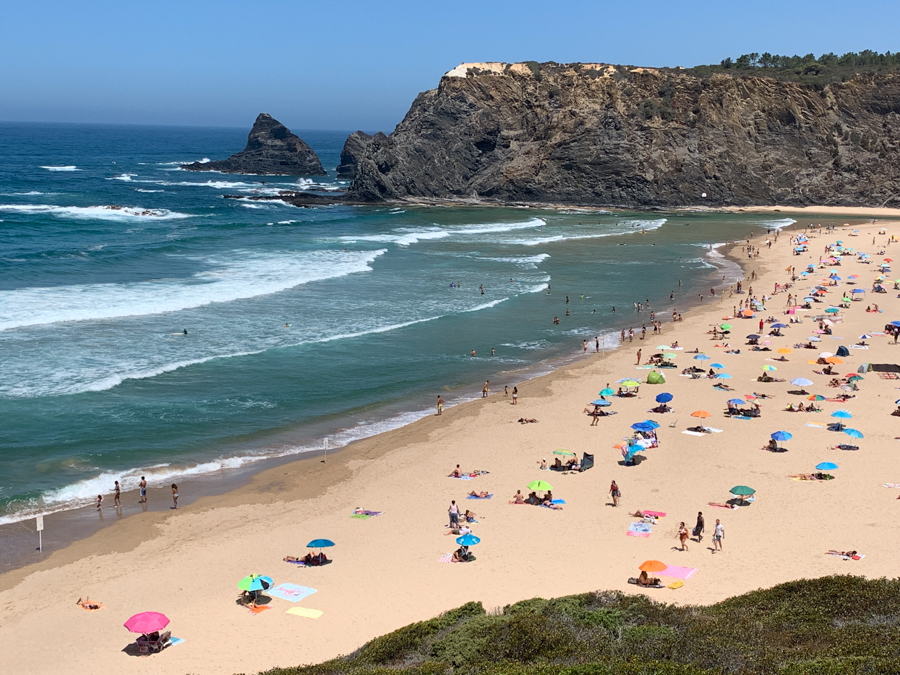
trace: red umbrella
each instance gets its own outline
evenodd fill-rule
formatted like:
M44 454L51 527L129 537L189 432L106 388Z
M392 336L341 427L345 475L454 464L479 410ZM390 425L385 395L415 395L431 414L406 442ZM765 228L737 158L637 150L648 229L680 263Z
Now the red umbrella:
M131 632L145 634L156 632L161 630L167 626L170 621L164 614L156 612L143 612L133 616L125 622L124 626Z

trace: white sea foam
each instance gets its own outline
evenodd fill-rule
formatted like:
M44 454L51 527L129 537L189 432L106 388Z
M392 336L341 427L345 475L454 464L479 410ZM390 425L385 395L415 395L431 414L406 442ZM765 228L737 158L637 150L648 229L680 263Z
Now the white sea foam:
M77 166L72 165L68 166L41 166L41 168L51 171L60 172L72 172L81 170Z
M68 286L24 288L0 293L0 331L24 326L165 313L276 293L303 284L371 270L370 264L387 249L373 251L355 252L330 251L261 253L254 251L233 251L230 255L211 256L202 260L208 269L189 278L115 284L93 284Z
M115 180L128 182L132 181L133 177L137 176L137 174L131 173L123 173L106 179L109 180Z
M0 193L0 195L5 196L37 196L47 194L39 191L28 191L25 192Z
M437 226L423 230L419 229L399 228L387 234L354 236L341 236L339 240L353 243L361 241L367 241L379 243L392 243L402 246L408 246L424 240L432 240L461 235L473 235L506 232L515 230L542 227L545 223L541 218L533 218L527 221L510 223L491 223L459 227L441 227Z
M493 307L499 304L508 300L510 298L502 298L478 305L469 309L463 310L465 312L472 312L479 311Z
M423 240L443 239L451 235L448 231L438 228L433 228L435 229L401 232L394 234L351 236L343 236L338 238L342 241L352 243L363 241L378 243L392 243L402 246L408 246Z
M624 223L632 223L636 226L628 229L618 229L606 232L590 234L563 234L533 239L522 239L511 242L521 245L530 246L534 246L563 241L568 241L592 239L638 233L642 230L648 232L658 229L666 223L667 219L663 218L658 220L648 221L621 221Z
M165 191L163 190L155 190L149 189L135 188L135 191L143 193L160 193Z
M192 215L161 209L147 209L140 207L101 206L79 207L71 206L39 205L0 205L0 211L5 211L29 214L47 214L55 216L83 220L98 220L130 221L138 219L170 220L188 218Z

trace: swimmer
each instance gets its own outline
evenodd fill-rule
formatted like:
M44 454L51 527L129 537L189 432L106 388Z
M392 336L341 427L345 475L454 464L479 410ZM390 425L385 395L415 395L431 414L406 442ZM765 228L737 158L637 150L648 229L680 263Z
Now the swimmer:
M183 329L183 335L187 335L188 333L187 329L185 329L187 328Z

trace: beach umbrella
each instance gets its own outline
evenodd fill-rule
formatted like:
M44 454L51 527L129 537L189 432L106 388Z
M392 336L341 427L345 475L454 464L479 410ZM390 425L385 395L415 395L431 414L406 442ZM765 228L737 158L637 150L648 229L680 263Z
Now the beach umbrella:
M776 367L769 364L765 364L760 368L764 371L776 371L777 369Z
M603 399L598 399L596 400L591 402L593 406L594 405L602 407L606 407L611 406L611 402L607 400Z
M657 346L656 349L661 350L673 349L672 348L670 345L659 345L661 346Z
M124 623L124 627L130 631L136 633L147 634L162 630L171 622L163 613L149 611L137 614L131 617Z
M658 394L655 398L656 402L661 403L665 403L670 402L673 398L673 394L666 392Z
M807 400L814 401L821 401L826 400L826 397L825 397L821 395L810 395Z
M731 404L737 406L743 405L745 402L744 400L734 398L736 399L731 399L726 403Z
M744 497L745 496L749 496L755 494L755 489L743 485L739 485L734 487L729 491L732 495Z
M712 415L708 412L703 410L699 410L692 413L691 414L692 417L701 418L707 418L711 416Z
M576 453L563 449L559 449L552 452L556 455L567 456L574 456L577 454Z
M826 314L827 313L835 313L839 312L839 308L835 307L829 307L825 309Z
M845 428L847 429L843 429L844 432L853 438L860 439L864 438L863 434L857 430L849 428Z
M777 353L786 355L792 353L793 350L785 347L786 348L778 348Z
M771 328L779 329L782 328L786 328L787 326L786 324L780 323L774 323L776 324L772 324Z
M865 379L861 376L856 374L852 374L847 380L853 382Z
M813 384L813 382L807 379L803 378L795 378L797 379L791 380L791 384L798 386L808 386Z
M464 535L457 538L455 542L461 546L471 546L480 543L480 538L470 533Z
M820 342L821 340L822 339L816 336L809 336L808 339L809 341L814 342Z
M851 293L857 294L858 293L865 293L865 290L860 288L856 288L852 290Z
M848 279L857 279L858 277L858 275L854 275L850 275L849 274Z
M599 394L601 396L607 396L614 395L615 391L612 389L607 387L600 391Z
M894 327L900 326L900 321L891 321L889 325L896 326Z
M660 427L660 424L654 420L648 419L644 421L644 424L651 425L652 429L656 429Z
M640 383L632 379L622 381L622 385L625 387L636 387L640 386Z
M544 480L537 480L533 481L526 486L529 490L536 491L552 491L552 486Z
M770 437L774 440L779 441L784 441L791 440L793 435L788 432L784 431L777 431L772 433Z
M666 359L673 359L677 357L678 356L674 353L664 353L663 356Z
M851 419L853 416L849 411L841 409L842 410L837 410L831 413L831 417L835 418L844 419Z
M755 315L754 314L753 310L749 309L745 309L740 312L740 313L743 317L750 318L751 318Z
M710 357L704 354L698 354L693 357L695 361L696 360L708 360L711 358Z
M831 364L839 365L844 363L844 360L841 358L836 356L826 357L825 361Z
M724 323L719 326L722 330L730 331L732 328L731 324Z
M263 575L253 574L242 579L238 585L239 590L248 591L253 591L266 590L270 588L274 585L272 578Z
M718 363L714 363L710 365L710 368L720 369L724 369L726 367L722 364Z
M716 380L717 379L730 379L733 377L729 374L724 373L720 373L715 375Z
M332 547L336 544L330 540L326 539L314 539L307 544L307 548L319 548Z
M884 258L885 262L886 262L890 263L894 261L893 260L889 258Z
M815 301L815 298L811 296L808 296L803 299L806 301L811 302Z
M639 422L631 425L631 428L636 431L651 431L655 428L645 422Z
M815 466L816 470L822 471L835 470L839 468L838 465L832 462L823 462Z
M746 339L751 340L755 339L759 339L761 336L757 334L750 334L746 336Z
M667 569L669 567L665 563L655 560L649 560L642 563L639 567L639 569L648 573L661 572Z

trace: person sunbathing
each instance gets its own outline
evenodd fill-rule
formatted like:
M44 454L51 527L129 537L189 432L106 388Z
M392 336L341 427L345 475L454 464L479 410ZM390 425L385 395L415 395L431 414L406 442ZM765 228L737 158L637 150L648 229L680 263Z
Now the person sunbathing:
M898 407L890 414L893 416L900 416L900 405L898 405Z
M829 381L828 386L836 388L841 386L841 385L840 381L836 378L834 378Z
M687 431L691 431L701 433L708 433L706 434L712 433L710 430L703 426L695 426L693 427L689 427L688 426Z
M660 580L654 577L650 577L646 571L641 571L641 573L637 579L637 585L642 586L655 586L660 585Z
M541 502L540 498L536 494L536 492L532 491L526 500L526 503L532 505L539 505Z
M453 528L446 532L445 531L445 536L454 535L458 536L467 534L471 533L471 529L466 525L457 528Z
M477 514L467 509L463 515L461 520L468 522L477 522L475 519Z
M723 391L733 391L733 388L732 388L726 384L722 383L718 383L718 384L713 385L713 387Z
M463 475L459 464L457 464L455 469L451 472L448 477L461 478Z
M525 500L522 494L521 495L521 490L517 490L517 491L512 500L507 503L512 504L526 504Z
M88 595L83 601L80 597L76 603L76 604L87 610L98 610L102 608L101 604L94 602L90 600Z
M488 498L490 494L486 491L482 491L478 492L474 491L469 491L471 492L467 495L470 496L481 499Z
M652 408L650 412L663 414L671 411L671 408L666 404L661 404L656 407Z
M452 562L468 562L468 550L466 546L462 546L454 552L452 558Z
M532 418L520 418L519 417L518 422L522 424L532 423L536 423L538 422L536 419Z
M827 554L840 556L844 557L851 558L859 554L856 550L847 551L828 550Z
M541 505L556 510L562 510L563 507L559 505L555 504L553 504L551 500L545 498Z

